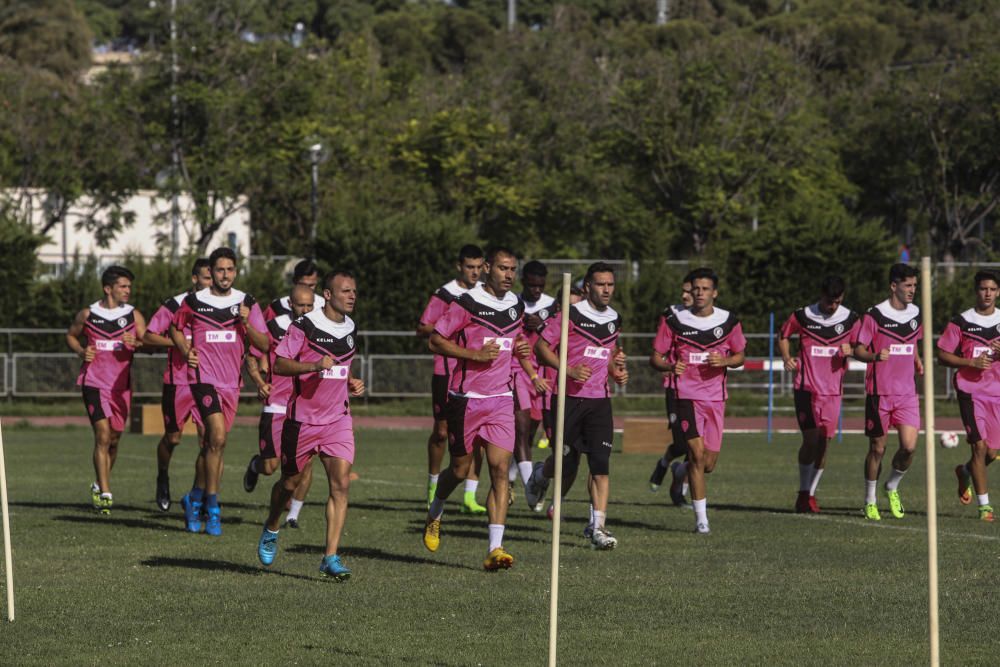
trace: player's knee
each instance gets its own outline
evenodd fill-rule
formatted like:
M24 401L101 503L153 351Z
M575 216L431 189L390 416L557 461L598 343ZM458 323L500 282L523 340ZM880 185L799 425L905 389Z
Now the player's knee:
M279 458L270 458L263 461L263 468L262 472L266 475L271 475L278 469L279 465Z
M338 499L347 497L349 491L350 483L349 474L345 473L344 475L337 475L330 478L329 483L329 489L330 497Z
M436 422L433 433L434 438L438 444L446 443L448 439L448 428L446 422Z

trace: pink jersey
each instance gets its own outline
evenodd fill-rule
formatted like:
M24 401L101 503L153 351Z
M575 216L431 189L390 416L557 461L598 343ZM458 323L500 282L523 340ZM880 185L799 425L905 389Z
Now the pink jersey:
M269 321L279 316L284 315L291 317L293 314L290 303L290 296L286 296L275 299L264 309L263 314L265 320ZM322 310L325 305L325 299L320 293L314 293L314 305L313 310Z
M420 325L436 324L440 318L444 316L452 302L469 290L459 284L457 280L453 280L441 287L431 296L420 318ZM434 355L434 375L441 375L450 376L453 372L459 360L452 358L447 358L441 355Z
M169 337L169 327L176 313L180 308L189 291L169 298L163 302L147 325L147 330L155 334ZM167 364L163 377L163 384L182 385L189 385L187 361L176 347L169 347L167 351ZM190 327L183 331L186 339L191 340Z
M680 361L687 365L680 376L670 375L671 384L678 399L706 401L725 401L728 397L726 382L727 372L726 367L711 367L708 362L710 353L715 352L725 357L744 352L746 344L741 325L737 318L728 311L715 307L712 314L706 317L695 316L689 309L672 309L662 318L653 346L656 353L664 355L671 364Z
M912 303L902 310L893 309L887 300L869 309L863 317L856 342L877 356L882 350L889 350L889 359L868 364L866 371L866 393L870 395L889 396L915 395L915 359L919 354L919 342L923 336L920 321L920 309Z
M621 316L610 306L601 311L594 308L587 300L570 305L569 316L567 363L570 367L583 364L591 368L592 372L589 378L582 383L567 376L566 396L578 398L604 398L610 395L608 384L609 365L614 354L621 328ZM551 319L540 335L553 350L557 350L560 342L563 313L559 312Z
M271 385L271 391L265 402L265 412L282 412L289 402L293 388L293 378L289 376L276 375L273 371L277 353L277 347L286 334L292 322L292 318L286 314L281 314L267 321L266 332L270 342L268 354L269 365L268 372L264 375L265 381ZM253 356L259 359L263 354L251 345L250 351Z
M199 364L197 368L188 368L188 379L191 384L210 384L217 387L236 388L241 387L241 372L245 351L246 330L240 318L240 305L246 305L250 308L249 323L254 329L262 333L266 331L266 325L259 307L253 297L233 288L227 296L213 295L209 287L186 296L182 305L174 315L173 326L181 332L190 327L193 348L197 351Z
M449 386L450 392L457 395L474 398L512 395L513 386L511 362L515 338L520 332L523 325L524 304L518 295L508 291L501 300L487 292L481 283L450 303L446 314L436 321L435 332L464 348L471 349L481 349L487 342L496 342L500 347L500 354L490 362L478 362L458 358Z
M288 417L296 421L314 425L326 425L335 423L349 413L349 381L351 363L355 353L356 326L349 316L341 324L329 319L322 310L314 310L291 323L285 336L278 345L275 356L306 363L320 362L326 355L334 359L334 366L329 369L294 376L292 392L288 407Z
M531 348L531 353L527 360L539 375L545 376L540 367L534 351L534 346L544 329L549 318L556 313L555 299L543 293L540 298L534 302L525 301L525 315L536 315L542 322L540 330L529 330L526 325L522 331L522 335ZM512 368L515 375L521 375L530 379L529 375L523 369L518 358L515 355L512 359Z
M965 358L974 358L984 355L993 356L994 363L988 370L966 367L959 368L954 376L954 386L959 391L985 397L1000 397L1000 364L991 347L992 343L1000 342L1000 309L995 310L993 314L988 316L980 315L973 309L969 309L949 323L937 343L938 348Z
M134 347L127 346L122 339L126 333L136 334L133 306L126 304L110 310L101 306L100 301L89 306L89 313L83 328L83 333L87 340L87 347L95 347L95 356L92 362L83 362L76 385L120 391L130 388L130 370L134 352Z
M782 326L780 335L781 339L791 339L795 334L799 336L799 361L793 384L793 388L824 396L841 396L843 382L849 359L842 354L841 345L847 343L853 345L857 340L857 335L860 328L860 316L842 305L831 315L827 316L819 308L817 303L794 312Z

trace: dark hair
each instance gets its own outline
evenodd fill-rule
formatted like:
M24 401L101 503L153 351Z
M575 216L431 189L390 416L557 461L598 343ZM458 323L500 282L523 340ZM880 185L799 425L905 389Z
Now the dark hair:
M584 278L584 284L589 284L592 282L594 274L599 273L604 273L611 272L614 276L614 268L609 264L601 260L590 265L588 268Z
M1000 287L1000 280L995 272L987 270L979 270L974 277L974 289L978 289L981 282L988 280L995 282Z
M682 280L682 285L686 283L690 283L689 284L693 282L693 277L694 271L689 271L684 277Z
M350 271L343 269L334 269L325 274L322 281L323 288L332 290L333 281L334 281L336 277L341 276L352 279L355 279L354 275Z
M522 269L522 277L527 276L539 277L543 278L547 277L547 268L545 264L536 260L532 260L525 264Z
M701 267L691 271L688 275L693 286L694 281L700 279L706 279L711 280L713 287L717 289L719 280L717 273L713 269L706 267Z
M516 258L517 256L515 252L509 248L504 246L495 246L490 248L486 251L485 262L491 265L495 262L497 256L503 254Z
M563 292L561 287L557 290L554 307L558 312L561 308ZM582 288L576 285L571 285L570 290L570 295L583 298L584 294Z
M208 259L210 268L213 268L219 259L230 259L235 265L237 262L237 258L235 252L231 249L227 247L218 247L210 255Z
M292 283L296 284L304 277L319 273L319 269L315 262L311 259L307 258L302 260L296 264L293 270Z
M119 278L126 278L130 281L134 281L134 274L128 269L122 266L114 265L109 267L102 273L101 280L102 286L113 286Z
M191 273L192 276L196 276L200 273L201 269L206 268L211 269L211 264L208 258L204 257L200 257L195 260L192 266Z
M477 259L485 257L483 251L479 246L472 244L463 245L459 251L457 261L461 264L466 259Z
M917 269L907 264L901 263L896 263L889 269L889 279L890 283L897 283L902 282L907 279L916 277L918 273Z
M820 287L821 294L832 299L842 296L846 289L846 283L840 276L832 275L826 275L821 282Z

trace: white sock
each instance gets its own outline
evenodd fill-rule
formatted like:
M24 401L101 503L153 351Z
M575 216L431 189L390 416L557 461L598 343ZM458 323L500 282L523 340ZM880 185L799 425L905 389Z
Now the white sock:
M598 511L593 511L593 522L594 530L603 530L605 525L606 517L606 513Z
M521 461L517 466L523 483L526 487L531 477L533 470L533 463L530 461Z
M692 501L696 517L696 523L708 523L707 514L707 498L703 499Z
M977 494L978 503L980 507L989 505L989 494L988 493L984 494Z
M866 489L866 493L865 500L866 504L877 504L877 480L869 480L865 479Z
M800 491L806 491L810 489L810 484L812 479L814 468L812 464L799 464L800 484Z
M885 489L889 491L893 491L897 490L898 486L906 471L901 471L893 469L888 479L885 484Z
M519 468L519 466L512 457L509 465L508 472L508 481L512 484L517 479Z
M428 511L429 516L434 520L438 520L442 517L445 503L445 500L436 496L432 501Z
M504 530L505 526L502 524L488 524L489 540L489 551L492 552L493 550L502 546Z
M464 486L465 493L471 493L475 494L477 490L479 482L478 480L471 480L467 479Z
M430 484L435 484L437 483L439 478L439 474L429 474L428 476Z
M101 493L100 496L103 499L111 499L113 498L112 493L108 492L104 492L106 493Z
M290 508L286 518L286 520L297 520L300 511L304 504L304 501L297 500L293 498L290 504Z
M824 470L823 468L814 468L812 479L809 488L809 492L810 496L815 496L818 486L819 482Z

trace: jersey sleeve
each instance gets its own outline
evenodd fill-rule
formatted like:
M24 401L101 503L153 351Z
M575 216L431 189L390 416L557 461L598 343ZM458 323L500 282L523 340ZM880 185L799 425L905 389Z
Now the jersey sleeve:
M165 305L161 305L147 324L147 331L159 335L164 335L168 332L170 324L173 318L173 314Z
M421 325L432 324L436 323L447 311L450 306L436 295L432 295L427 304L421 316L419 321Z
M540 336L550 347L554 349L558 347L561 335L561 327L562 313L558 313L547 320L546 325L541 331Z
M732 332L729 343L731 352L736 353L741 353L745 351L746 347L746 339L743 332L741 323L737 323Z
M294 322L288 329L286 334L278 345L275 352L276 356L292 360L295 360L301 352L305 344L306 339L304 330Z
M444 337L450 339L471 321L471 317L466 309L456 302L452 302L448 307L447 311L436 321L434 332Z
M875 336L875 321L870 315L865 314L862 319L859 328L856 343L870 348Z
M781 327L779 337L786 340L801 332L801 325L793 312Z
M193 312L186 298L180 307L173 315L172 323L175 328L182 331L190 325L193 316Z
M858 319L853 324L848 338L848 342L853 346L858 344L862 320Z
M250 313L248 319L248 323L258 332L267 333L267 327L266 322L258 303L254 302L250 307Z
M665 355L673 348L673 333L667 322L665 317L661 315L659 322L655 338L654 337L653 348L655 352L661 355Z
M949 322L937 343L937 348L946 352L958 354L959 352L961 337L961 332L959 328L954 322Z

